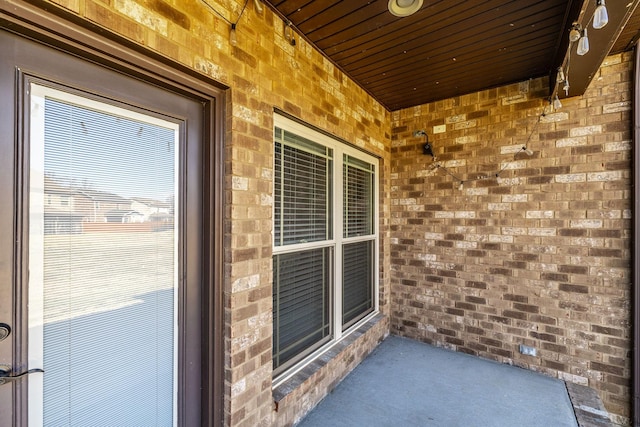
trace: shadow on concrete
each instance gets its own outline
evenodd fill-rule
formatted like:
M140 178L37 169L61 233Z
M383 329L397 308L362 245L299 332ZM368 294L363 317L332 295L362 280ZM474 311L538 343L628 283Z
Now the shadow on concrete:
M169 426L173 425L174 360L173 289L145 293L136 297L137 303L123 308L89 314L47 324L44 328L45 353L44 364L44 414L48 425L107 426Z

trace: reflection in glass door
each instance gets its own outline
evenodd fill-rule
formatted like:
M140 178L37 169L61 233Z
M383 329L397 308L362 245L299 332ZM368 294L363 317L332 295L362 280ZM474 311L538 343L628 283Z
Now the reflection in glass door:
M29 425L112 426L169 426L177 424L178 261L177 202L180 198L178 191L179 123L38 85L31 84L29 217L29 368L43 368L44 373L29 376Z

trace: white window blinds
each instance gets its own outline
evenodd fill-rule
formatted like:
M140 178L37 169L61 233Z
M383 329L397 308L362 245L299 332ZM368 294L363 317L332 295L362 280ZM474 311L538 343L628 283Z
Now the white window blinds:
M29 291L29 360L45 370L44 376L29 383L29 407L41 414L30 412L30 421L47 425L174 425L175 417L177 361L177 236L175 224L178 124L44 88L33 90L31 140ZM45 94L39 99L38 90Z
M374 166L364 161L348 155L344 155L343 172L343 194L344 202L343 217L344 237L352 237L369 235L373 234L373 176Z
M274 241L276 246L305 243L329 239L331 235L331 219L329 207L331 203L331 192L332 150L326 147L280 129L276 128L275 156Z
M365 241L347 244L343 245L343 261L342 265L343 271L343 325L348 325L360 318L367 313L373 310L373 240Z
M273 356L274 368L278 368L297 355L308 352L312 349L323 343L330 333L330 262L331 252L330 248L322 248L312 250L276 255L273 263L274 277L274 289L273 296L274 318Z

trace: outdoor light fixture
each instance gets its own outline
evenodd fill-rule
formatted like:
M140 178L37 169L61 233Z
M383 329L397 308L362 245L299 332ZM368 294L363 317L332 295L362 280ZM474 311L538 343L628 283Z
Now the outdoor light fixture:
M287 41L294 47L296 43L292 28L291 25L293 24L289 21L288 21L284 23L285 27L284 28L284 36Z
M203 4L204 4L221 19L230 25L229 38L229 44L233 46L237 46L238 41L236 28L246 8L243 8L236 20L230 20L223 14L205 0L201 0ZM256 0L256 8L258 5ZM261 3L259 7L262 7Z
M433 152L432 147L429 143L427 133L423 130L419 130L414 132L414 136L425 136L426 140L424 145L423 146L423 154L432 156L435 161L435 156Z
M429 155L435 158L435 156L432 150L432 149L431 145L427 142L426 142L423 147L423 154L425 155Z
M389 0L388 7L389 12L395 16L402 17L410 16L418 11L421 7L423 3L423 0Z
M596 0L596 8L593 17L593 29L600 29L604 27L608 22L608 14L607 9L605 5L605 0Z
M232 22L229 37L229 41L232 46L237 46L238 39L237 41L237 39L236 24Z
M521 150L525 152L528 156L532 156L534 153L533 151L525 146L523 146Z
M285 23L284 32L284 37L288 40L290 40L292 36L292 32L291 27L289 22L287 22Z
M577 49L576 53L581 56L584 55L589 52L589 42L586 28L582 29L582 34L579 40Z
M261 15L263 12L263 6L261 2L261 0L254 0L254 7L257 14Z
M579 40L581 36L581 31L580 26L579 24L574 22L572 25L569 35L569 38L571 42L575 42Z
M563 70L562 67L559 67L557 71L557 75L556 80L558 82L564 82L565 80L565 75Z
M553 101L553 106L555 110L562 108L562 104L558 96L559 95L556 95Z

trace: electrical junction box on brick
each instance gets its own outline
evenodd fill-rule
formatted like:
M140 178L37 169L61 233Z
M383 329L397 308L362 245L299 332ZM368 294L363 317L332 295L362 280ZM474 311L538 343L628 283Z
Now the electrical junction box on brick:
M443 133L446 132L446 125L438 125L433 127L433 134Z
M519 350L520 353L525 355L536 356L536 349L533 347L528 346L521 344L520 343Z

